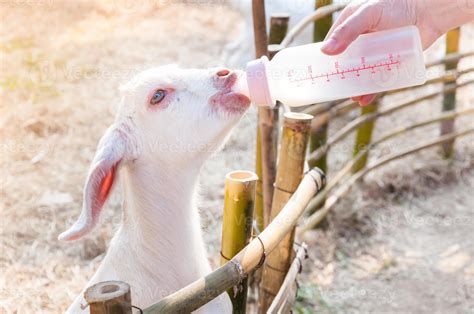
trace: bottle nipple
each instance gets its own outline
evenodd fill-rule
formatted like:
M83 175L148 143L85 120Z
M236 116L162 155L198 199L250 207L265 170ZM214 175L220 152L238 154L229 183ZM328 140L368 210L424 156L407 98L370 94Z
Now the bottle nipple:
M246 68L246 72L239 75L238 79L232 88L232 91L242 94L250 98L251 101L255 106L270 107L274 108L275 104L272 99L269 88L269 84L267 78L267 73L266 66L269 61L267 57L262 57L262 58L249 62Z
M238 93L250 98L249 90L247 80L247 76L245 72L239 72L237 80L231 89L233 92Z

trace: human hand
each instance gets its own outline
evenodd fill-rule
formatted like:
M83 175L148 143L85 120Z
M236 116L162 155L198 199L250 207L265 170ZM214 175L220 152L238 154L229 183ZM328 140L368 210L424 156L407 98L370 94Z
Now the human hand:
M415 25L419 28L424 50L428 47L447 31L451 27L446 20L452 19L456 19L456 15L451 14L442 18L445 21L439 21L441 14L445 11L453 13L455 9L460 10L450 6L453 1L439 0L433 0L429 1L421 0L355 0L350 3L341 13L339 17L330 30L323 45L321 51L329 55L336 55L344 52L351 43L361 34L391 29L411 25ZM375 99L376 95L365 95L352 98L362 105L366 105L370 103ZM436 10L429 8L428 6L439 6ZM456 23L451 20L451 24Z

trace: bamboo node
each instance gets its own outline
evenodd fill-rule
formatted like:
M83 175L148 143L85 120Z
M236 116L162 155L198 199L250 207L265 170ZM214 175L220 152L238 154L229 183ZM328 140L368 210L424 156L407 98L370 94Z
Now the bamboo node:
M303 249L305 254L304 255L304 259L306 259L309 257L308 254L307 246L305 245L299 244L301 243L294 242L294 246L295 245ZM298 273L302 273L303 267L303 262L300 256L296 255L295 258L298 262L299 267L298 268ZM303 244L305 244L304 242Z
M220 252L221 257L226 260L228 261L232 260L228 258L222 253L222 249Z
M261 286L260 289L267 294L274 297L277 295L274 292L263 286Z
M259 262L255 268L254 270L256 270L262 267L265 262L266 258L266 252L265 247L263 242L259 236L255 237L258 239L262 247L262 254L261 258Z
M324 172L320 169L316 167L307 172L306 174L310 175L311 177L314 181L317 187L317 189L318 191L322 189L326 184L326 176Z
M274 271L282 273L287 273L287 270L282 270L270 265L269 263L266 263L265 266Z
M238 284L236 285L232 288L233 292L234 299L238 294L243 291L243 286L242 284Z
M273 187L276 189L289 194L292 194L296 191L291 191L284 189L280 187L275 183L274 182Z
M241 264L237 261L233 259L229 260L229 261L236 269L239 275L239 282L242 282L243 280L246 276L245 272Z
M292 112L287 112L283 114L285 118L283 122L283 126L284 128L288 128L296 132L298 132L305 133L310 131L311 129L311 124L306 121L310 121L314 118L312 115L308 114Z
M306 243L303 242L303 244L297 243L299 242L294 242L294 246L295 245L303 249L305 253L305 254L304 258L307 259L309 257L307 248ZM295 251L296 252L297 252L296 248Z

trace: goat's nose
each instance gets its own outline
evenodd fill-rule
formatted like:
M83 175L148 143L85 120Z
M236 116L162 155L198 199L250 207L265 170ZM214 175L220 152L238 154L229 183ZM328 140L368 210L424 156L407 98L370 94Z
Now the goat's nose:
M225 68L220 68L214 72L214 84L216 88L225 89L233 88L232 87L235 83L237 79L237 76L235 72Z
M216 72L216 74L217 76L223 78L227 77L231 72L230 70L226 69L221 69Z

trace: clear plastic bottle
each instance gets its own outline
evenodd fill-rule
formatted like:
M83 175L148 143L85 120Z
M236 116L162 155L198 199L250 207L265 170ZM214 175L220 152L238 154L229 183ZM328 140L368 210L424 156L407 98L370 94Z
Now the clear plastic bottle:
M277 53L270 62L266 57L247 63L246 77L240 79L235 89L249 96L254 104L260 106L274 106L277 100L286 105L294 107L392 90L424 84L426 80L426 72L420 35L418 30L414 25L401 28L361 35L357 40L353 42L345 52L336 56L330 56L321 52L322 43L317 43L284 49Z

